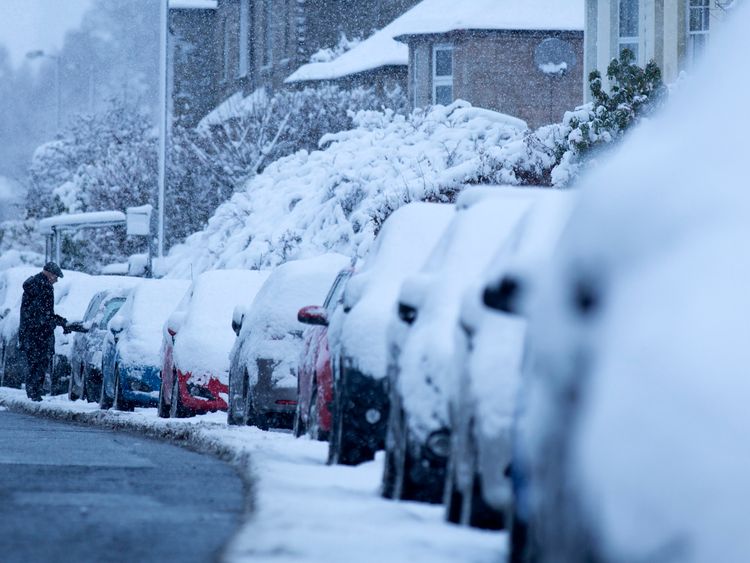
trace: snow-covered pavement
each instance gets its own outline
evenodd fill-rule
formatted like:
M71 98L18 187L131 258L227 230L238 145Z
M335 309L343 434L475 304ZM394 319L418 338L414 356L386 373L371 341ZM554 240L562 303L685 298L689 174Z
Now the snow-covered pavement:
M0 404L12 409L60 419L131 431L180 443L196 450L217 455L235 465L250 487L248 518L226 551L226 563L269 561L274 562L411 562L415 561L444 562L498 563L505 560L506 535L450 525L444 522L442 507L409 502L385 501L378 493L382 469L382 455L374 461L356 467L326 466L327 444L303 439L295 439L287 432L265 432L253 427L227 427L225 413L215 413L184 420L158 418L155 409L138 409L133 413L100 410L96 403L70 402L65 396L47 397L40 404L29 401L22 390L0 388Z

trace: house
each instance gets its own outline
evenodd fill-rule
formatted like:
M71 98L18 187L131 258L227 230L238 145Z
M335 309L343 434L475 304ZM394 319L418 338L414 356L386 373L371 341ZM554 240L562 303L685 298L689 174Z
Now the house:
M170 0L169 25L169 88L171 95L171 111L175 123L188 127L194 126L221 101L222 92L219 87L219 51L213 47L213 40L217 9L217 0Z
M396 38L409 46L409 94L413 108L431 104L446 104L458 99L464 99L474 105L512 115L524 120L533 128L561 120L565 112L582 103L584 6L582 0L473 0L461 3L450 0L424 0Z
M564 113L582 103L584 6L582 0L424 0L348 52L330 62L306 64L286 79L286 84L295 84L320 81L376 83L384 80L400 84L408 92L413 107L449 103L460 98L475 105L513 115L526 121L533 127L561 120Z
M637 64L643 66L651 59L660 67L665 83L673 83L681 71L689 71L699 58L714 33L722 27L730 7L735 4L737 0L586 0L586 39L585 58L586 76L596 68L606 76L606 68L611 60L618 57L621 50L627 48L635 54Z

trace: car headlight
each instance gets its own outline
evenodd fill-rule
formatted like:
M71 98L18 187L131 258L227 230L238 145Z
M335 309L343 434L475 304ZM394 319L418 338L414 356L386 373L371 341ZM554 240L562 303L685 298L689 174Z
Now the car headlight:
M445 429L441 429L430 434L426 442L426 446L429 453L438 458L446 458L449 456L451 447L450 440L450 433Z
M381 414L378 409L370 408L365 413L365 418L368 423L372 425L378 423L381 419Z

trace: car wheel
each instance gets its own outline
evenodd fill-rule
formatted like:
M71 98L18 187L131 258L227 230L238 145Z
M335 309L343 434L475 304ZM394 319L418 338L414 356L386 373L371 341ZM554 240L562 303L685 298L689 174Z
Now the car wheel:
M71 375L69 379L68 392L68 396L69 400L74 401L78 400L81 396L76 389L75 378L73 375L73 370L71 370ZM81 381L83 378L83 368L84 367L80 366L78 371Z
M169 418L170 412L169 405L166 404L164 394L164 387L163 383L164 379L162 375L160 384L159 395L158 400L157 413L160 418Z
M347 414L347 408L348 400L346 390L346 385L342 382L337 393L335 393L334 406L334 429L329 444L329 464L355 465L373 458L374 453L361 446L359 438Z
M319 412L318 399L317 382L313 382L313 388L308 411L308 424L307 433L311 439L318 441L324 441L321 435L320 427Z
M396 477L394 490L395 498L402 500L421 500L419 483L414 482L412 475L412 467L419 462L412 457L410 450L410 445L408 425L406 421L406 416L402 408L399 419L400 429L400 442L397 449L398 455L396 459Z
M106 410L111 408L113 404L113 399L108 396L106 392L106 387L104 383L104 375L102 378L102 382L100 394L99 403L101 409ZM103 369L101 373L104 373Z
M446 483L444 496L445 514L446 521L456 524L461 523L461 515L463 503L463 497L462 493L457 486L456 473L456 467L455 454L451 451L446 476Z
M169 413L171 418L187 418L190 414L187 408L182 403L180 395L179 380L176 370L173 370L173 380L171 398L170 411Z
M300 438L307 430L303 421L302 421L300 412L301 410L301 404L299 400L299 393L297 405L295 411L292 431L295 438Z
M237 404L238 402L243 405L246 403L246 397L244 389L245 383L242 384L243 389L241 393L239 393L240 398L239 402L235 399L236 391L232 389L232 381L233 379L230 375L229 392L229 398L227 412L227 421L228 425L241 425L244 423L243 416L237 412Z
M124 398L122 386L122 380L119 365L115 365L115 388L113 406L115 410L122 411L133 411L134 407L132 403Z
M471 483L462 498L460 522L465 525L488 529L502 529L504 522L503 514L491 507L484 499L481 477L478 471L478 454L476 442L473 436L473 423L469 426L472 430L467 437L469 449L469 466L472 472Z

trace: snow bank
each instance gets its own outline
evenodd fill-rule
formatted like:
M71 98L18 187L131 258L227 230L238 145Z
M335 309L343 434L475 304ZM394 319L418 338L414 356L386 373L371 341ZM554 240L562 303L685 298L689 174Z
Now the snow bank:
M485 156L489 148L503 144L526 129L523 121L495 112L478 109L459 101L447 107L438 106L425 113L417 112L408 117L378 112L362 112L357 115L355 129L324 137L320 142L324 149L310 153L303 151L275 161L218 209L204 230L189 237L184 244L173 247L168 258L169 277L185 277L211 269L226 268L266 269L292 259L309 257L328 252L336 252L351 256L365 256L380 225L391 212L407 202L424 200L447 201L467 182L477 182L490 172Z
M502 533L482 531L445 524L442 507L409 502L393 502L382 499L379 494L383 458L355 467L326 465L327 448L325 443L293 438L289 433L261 431L253 427L228 427L224 413L213 413L188 419L159 419L155 409L136 408L134 413L99 410L98 405L79 402L72 403L60 397L45 397L41 404L29 401L22 390L0 388L0 403L14 410L70 421L140 433L151 437L170 440L193 449L219 456L236 466L246 482L249 493L247 519L224 554L224 563L239 563L263 561L306 563L373 563L409 561L495 563L504 558L507 537Z

